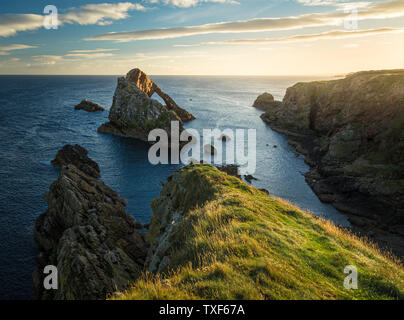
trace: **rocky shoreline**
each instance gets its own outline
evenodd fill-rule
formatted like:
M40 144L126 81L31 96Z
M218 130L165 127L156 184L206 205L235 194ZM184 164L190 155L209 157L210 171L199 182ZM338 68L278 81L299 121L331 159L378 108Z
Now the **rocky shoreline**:
M267 106L257 106L267 111L260 117L274 130L287 136L291 145L300 153L305 155L305 162L310 166L310 170L305 176L307 182L322 201L331 204L340 211L347 214L355 232L373 239L382 247L392 249L395 254L402 258L404 254L404 94L404 70L391 70L390 71L362 72L351 75L341 80L299 83L288 89L282 102L267 101Z

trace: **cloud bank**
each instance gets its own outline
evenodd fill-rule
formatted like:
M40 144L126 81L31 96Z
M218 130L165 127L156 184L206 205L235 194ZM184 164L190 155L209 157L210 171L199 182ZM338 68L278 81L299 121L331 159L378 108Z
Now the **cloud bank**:
M9 55L11 51L27 49L33 48L37 48L37 46L26 45L22 44L12 44L10 45L0 45L0 56Z
M253 39L242 39L230 40L218 42L210 42L198 44L200 45L207 44L205 45L224 44L245 44L278 43L296 42L313 41L325 39L335 39L352 38L385 34L395 33L399 33L404 32L404 29L394 28L382 28L378 29L358 30L353 31L343 30L335 30L321 33L300 35L296 35L288 37L275 38ZM176 45L179 46L184 46L182 45Z
M227 3L232 4L239 4L239 2L235 0L145 0L143 1L148 2L153 4L162 3L167 5L171 5L177 7L186 8L195 6L202 3L209 3L207 2L214 3L219 3L223 4Z
M68 24L91 25L89 24L103 25L107 25L116 20L126 19L129 16L128 11L143 11L148 10L140 4L135 4L128 2L120 2L122 3L109 4L105 3L101 4L91 4L76 8L76 7L69 8L66 13L58 15L59 25ZM7 37L15 35L19 32L36 30L43 27L44 19L44 15L30 14L0 14L0 37Z
M177 38L182 37L204 34L221 33L238 33L255 32L299 29L307 27L330 26L335 26L343 24L343 22L350 14L340 10L332 13L317 13L286 17L282 18L264 18L230 22L214 23L187 27L167 28L154 29L124 32L118 32L98 35L84 40L106 40L122 42L157 39ZM380 19L400 17L404 16L404 0L395 0L387 2L370 4L365 5L361 4L362 9L358 13L358 20L373 19Z

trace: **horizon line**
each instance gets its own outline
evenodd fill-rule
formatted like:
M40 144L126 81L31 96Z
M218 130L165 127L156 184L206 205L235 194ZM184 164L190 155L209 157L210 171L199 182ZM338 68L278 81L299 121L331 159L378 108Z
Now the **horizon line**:
M319 77L323 76L328 77L344 77L351 72L335 74L270 74L266 75L258 74L250 74L246 75L236 74L214 74L208 75L210 74L147 74L150 76L173 76L196 77L297 77L314 76ZM121 77L126 75L124 74L25 74L21 73L9 74L1 74L0 72L0 76L112 76ZM354 72L359 72L358 70Z

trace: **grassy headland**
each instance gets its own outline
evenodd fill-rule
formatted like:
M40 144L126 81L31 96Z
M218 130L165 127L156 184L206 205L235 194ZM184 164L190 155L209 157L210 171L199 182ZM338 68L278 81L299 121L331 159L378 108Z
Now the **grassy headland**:
M271 197L257 189L208 165L189 165L171 176L157 199L152 202L153 213L148 237L151 247L147 266L149 270L154 255L161 254L161 244L165 240L164 260L170 262L159 272L146 272L125 292L115 294L113 299L404 299L404 269L393 256L380 251L375 245L310 214L283 200ZM358 269L358 290L348 290L344 288L344 267L351 264Z

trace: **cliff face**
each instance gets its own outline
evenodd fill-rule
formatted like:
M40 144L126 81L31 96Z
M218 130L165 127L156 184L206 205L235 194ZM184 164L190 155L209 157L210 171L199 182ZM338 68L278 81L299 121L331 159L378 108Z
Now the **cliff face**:
M45 197L49 207L46 212L39 216L36 222L34 235L39 248L37 260L38 267L33 274L36 299L105 299L108 293L113 293L117 288L124 289L141 274L147 251L143 234L135 230L135 220L125 213L126 201L102 182L80 170L72 164L66 164L57 179L51 186ZM44 275L43 270L46 265L55 265L58 270L59 286L58 290L45 290L43 286Z
M351 222L372 236L376 236L382 243L391 244L404 255L404 218L404 70L358 72L340 80L299 83L288 89L282 103L277 106L272 105L262 117L274 129L286 134L291 138L291 142L307 155L306 161L313 167L306 179L323 201L332 203L340 210L361 217L351 217Z
M366 241L361 240L327 222L315 217L280 199L273 198L236 178L228 175L209 165L198 164L187 166L169 177L160 194L152 203L153 212L147 239L151 244L146 263L146 269L151 273L135 281L129 290L114 295L116 299L312 299L404 299L404 272L403 268ZM351 264L358 268L360 290L348 290L344 289L345 267Z
M171 97L161 90L159 86L155 83L141 70L136 68L128 72L126 79L130 82L134 84L141 90L150 98L155 93L163 99L166 104L167 109L174 111L183 122L191 121L196 118L191 114L182 108L178 106L174 100Z
M134 69L127 74L126 78L119 78L116 90L113 99L113 103L109 115L110 122L103 125L98 129L99 132L123 135L134 137L148 142L148 133L154 129L164 129L170 137L171 121L179 121L180 131L183 131L183 121L189 121L195 119L192 115L180 107L153 82L148 76L138 69ZM159 94L167 104L165 106L150 97L155 93Z

